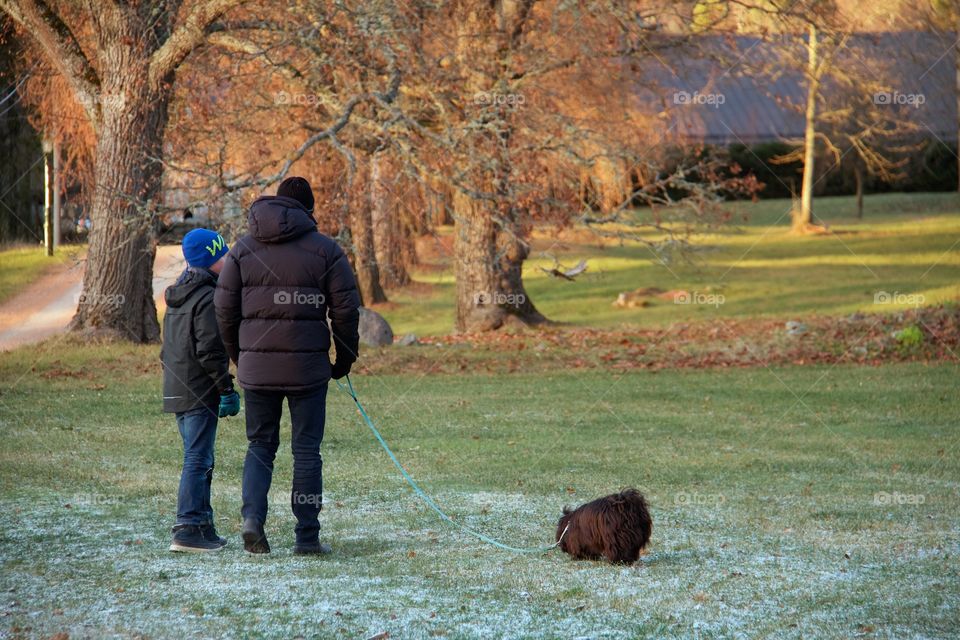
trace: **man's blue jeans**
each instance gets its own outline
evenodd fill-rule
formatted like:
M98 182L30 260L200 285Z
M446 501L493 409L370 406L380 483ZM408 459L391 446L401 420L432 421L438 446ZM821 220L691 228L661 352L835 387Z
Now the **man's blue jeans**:
M213 511L210 503L211 495L211 488L214 466L214 449L218 419L217 413L208 408L200 408L175 414L183 444L184 452L183 466L179 487L176 524L201 525L213 523Z
M242 491L242 515L244 519L253 518L262 524L266 521L268 506L268 495L271 483L275 456L279 446L280 423L283 401L286 396L291 415L292 431L293 474L291 507L297 522L295 530L297 543L312 543L317 541L319 532L318 516L322 506L322 462L320 448L324 433L327 384L320 388L306 393L292 393L244 390L248 448L244 465Z

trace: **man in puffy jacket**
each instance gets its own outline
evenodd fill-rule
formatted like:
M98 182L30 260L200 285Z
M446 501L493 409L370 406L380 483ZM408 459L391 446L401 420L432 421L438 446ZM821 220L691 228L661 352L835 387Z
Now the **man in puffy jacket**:
M248 446L243 473L242 492L243 542L247 553L270 553L264 530L274 461L278 448L283 399L287 399L292 421L292 449L294 466L291 508L297 520L294 553L306 555L329 553L330 547L319 542L319 515L322 505L322 463L320 448L324 432L326 395L329 379L346 376L358 353L359 296L354 274L345 255L333 239L319 233L312 215L314 199L309 182L296 176L281 183L276 196L263 196L254 202L248 215L249 231L231 250L219 278L215 299L218 322L228 355L238 364L237 379L244 392ZM331 331L336 350L336 363L330 363Z
M183 444L184 458L178 494L176 519L170 551L179 552L219 551L227 541L218 536L214 525L211 504L211 486L214 467L214 449L218 418L239 413L239 396L234 390L227 355L219 334L213 301L217 278L229 248L220 234L207 229L193 229L183 238L182 251L188 265L176 282L165 290L166 311L164 316L161 358L163 366L163 410L175 414Z

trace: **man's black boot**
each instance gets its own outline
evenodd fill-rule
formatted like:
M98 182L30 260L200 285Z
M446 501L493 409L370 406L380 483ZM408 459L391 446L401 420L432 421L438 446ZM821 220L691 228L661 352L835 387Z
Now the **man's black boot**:
M333 552L330 545L318 542L306 543L296 543L293 551L294 555L327 555Z
M270 547L262 524L254 518L248 518L244 520L242 530L242 537L244 544L244 549L247 553L254 554L270 554Z

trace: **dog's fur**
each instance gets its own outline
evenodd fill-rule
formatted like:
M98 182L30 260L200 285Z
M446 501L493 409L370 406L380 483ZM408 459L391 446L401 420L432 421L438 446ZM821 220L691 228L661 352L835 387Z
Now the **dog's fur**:
M612 563L634 563L638 558L641 550L649 541L652 531L652 521L644 496L635 489L626 489L617 494L613 494L585 504L572 511L566 506L559 521L556 534L561 550L578 559L597 559L605 558Z

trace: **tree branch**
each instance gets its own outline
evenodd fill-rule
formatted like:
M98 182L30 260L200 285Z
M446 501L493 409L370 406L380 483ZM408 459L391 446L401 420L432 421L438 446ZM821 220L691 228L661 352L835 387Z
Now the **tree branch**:
M270 59L267 49L252 41L240 38L229 33L217 30L206 36L209 43L226 50L247 55L252 58L262 57L266 59L269 64L276 67L288 78L293 79L302 77L301 71L288 62L276 62Z
M207 28L229 10L242 5L247 0L200 0L188 13L183 22L174 31L161 47L154 52L150 61L149 81L152 87L158 88L165 77L176 69L191 52L206 41L207 35Z
M278 172L266 177L237 180L221 181L221 187L227 191L234 191L254 186L264 187L279 181L283 179L295 163L299 160L314 146L322 140L329 140L334 147L342 148L336 136L349 122L356 108L362 103L370 101L383 105L389 105L396 99L401 81L401 71L394 67L390 83L386 92L374 92L362 94L355 96L348 101L335 121L328 127L309 136L298 148L288 155Z
M71 87L95 130L99 123L99 102L100 80L69 27L51 7L43 0L0 0L0 9L9 15L16 22L21 25L40 46L49 61L64 77Z

